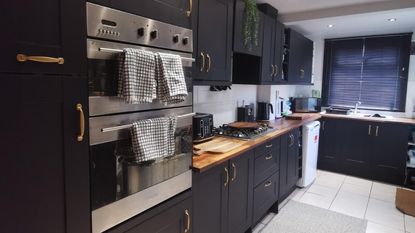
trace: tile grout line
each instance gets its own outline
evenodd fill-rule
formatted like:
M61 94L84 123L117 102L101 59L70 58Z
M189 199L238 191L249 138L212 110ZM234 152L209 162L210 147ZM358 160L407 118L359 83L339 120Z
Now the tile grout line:
M339 193L341 188L343 185L345 181L347 176L345 176L339 188L338 189L334 198L331 202L329 207L328 209L329 211L331 207L337 197Z
M364 219L366 219L366 216L369 204L371 197L372 190L373 188L373 184L374 184L372 180L371 185L370 192L369 193L368 200L365 211L363 218Z

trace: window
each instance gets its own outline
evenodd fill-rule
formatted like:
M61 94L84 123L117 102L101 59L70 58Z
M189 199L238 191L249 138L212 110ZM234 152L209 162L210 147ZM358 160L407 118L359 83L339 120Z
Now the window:
M340 106L353 107L359 100L362 104L361 107L368 109L394 111L405 111L405 106L409 58L410 54L411 34L379 36L339 39L331 39L325 41L324 73L323 82L323 104L326 106Z

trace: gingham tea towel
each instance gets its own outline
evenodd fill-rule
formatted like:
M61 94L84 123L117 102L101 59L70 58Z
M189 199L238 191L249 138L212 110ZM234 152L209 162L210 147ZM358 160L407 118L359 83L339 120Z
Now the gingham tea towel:
M170 104L173 104L183 102L186 98L188 94L186 85L181 57L178 55L162 53L155 53L156 61L156 69L157 91L157 98L163 102Z
M124 98L125 102L131 104L150 103L157 98L157 83L155 77L155 73L156 63L154 53L148 51L129 48L124 49L119 58L119 66L118 89L118 96Z
M131 130L131 136L133 151L136 158L136 161L141 162L158 159L159 158L169 157L174 155L175 149L174 137L176 125L176 118L172 117L160 117L162 118L157 118L142 120L133 123Z

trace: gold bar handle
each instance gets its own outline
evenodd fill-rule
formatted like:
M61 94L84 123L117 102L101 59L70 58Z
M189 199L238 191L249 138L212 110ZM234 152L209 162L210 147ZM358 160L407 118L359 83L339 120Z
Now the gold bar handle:
M83 104L79 104L79 102L76 106L76 110L79 111L80 115L80 132L78 136L77 137L77 141L81 142L82 141L83 141L85 130L85 117L82 105Z
M266 145L266 148L270 148L274 145L272 144L268 144L270 145Z
M274 77L277 76L278 72L278 66L276 65L274 65L275 68Z
M271 72L270 76L273 77L275 70L274 65L271 64L272 71Z
M272 184L272 182L271 181L267 181L264 186L267 187L271 186Z
M302 78L303 80L305 72L304 69L300 69L300 78Z
M376 130L375 134L376 138L378 136L379 126L376 126Z
M268 155L270 156L265 157L265 160L269 160L273 158L272 154Z
M57 63L61 65L64 64L64 58L60 57L56 58L55 57L39 56L28 56L24 54L17 54L16 58L18 62L22 62L31 61L45 63Z
M371 135L371 130L372 126L370 124L368 127L368 135Z
M232 176L231 181L234 181L236 178L237 172L236 174L237 170L236 172L236 166L233 162L232 164L233 172L233 178Z
M208 66L206 70L208 73L210 71L211 67L211 58L209 54L206 54L206 57L208 61Z
M187 12L186 10L186 16L189 17L191 16L192 12L193 4L193 0L189 0L189 8Z
M190 227L191 223L189 211L186 209L185 208L186 221L187 219L186 224L186 228L184 229L184 233L186 233L190 231Z
M200 55L202 58L201 62L201 66L200 71L202 72L205 67L205 56L203 52L201 52Z
M226 180L224 184L224 185L226 188L229 182L229 172L227 168L225 166L224 170L226 174Z

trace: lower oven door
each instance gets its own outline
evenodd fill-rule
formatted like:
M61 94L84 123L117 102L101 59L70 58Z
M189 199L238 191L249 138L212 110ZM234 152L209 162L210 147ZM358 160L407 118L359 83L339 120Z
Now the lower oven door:
M192 106L193 100L192 89L193 91L191 70L192 64L192 54L188 53L173 51L120 43L91 39L87 39L88 74L89 102L89 116L96 116L112 114L116 114L124 112L130 112L147 110L162 109L177 107ZM184 102L176 104L169 104L167 105L158 101L147 104L126 104L122 98L117 97L118 81L118 52L111 52L111 50L122 50L124 48L133 48L157 52L175 54L187 59L182 61L186 83L188 91L188 95Z
M106 116L90 118L90 147L92 218L93 232L102 232L190 188L191 184L192 144L192 114L192 107L180 108ZM177 115L183 115L188 117L178 117L175 135L175 153L173 157L144 162L136 162L133 155L130 134L130 129L110 130L107 129L132 123L137 120Z

